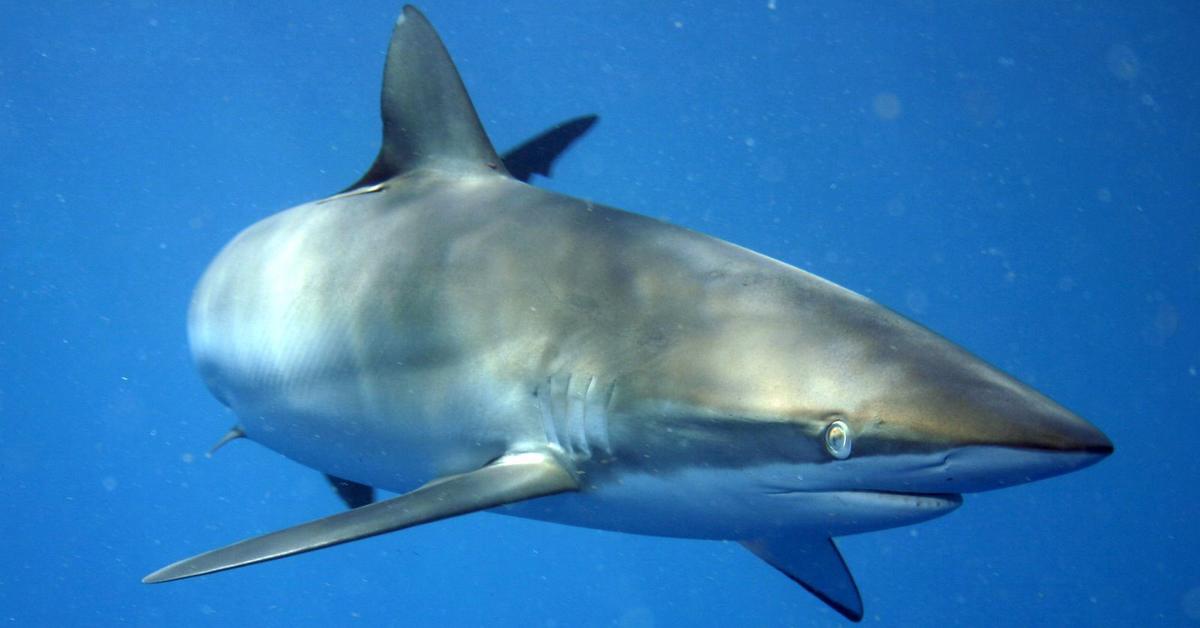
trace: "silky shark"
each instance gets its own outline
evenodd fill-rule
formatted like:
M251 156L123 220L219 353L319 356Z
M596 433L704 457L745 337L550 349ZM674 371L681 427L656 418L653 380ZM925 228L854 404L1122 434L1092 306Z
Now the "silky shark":
M520 180L541 171L590 121L501 159L489 141L445 47L420 11L405 6L387 51L382 94L383 145L366 175L344 192L273 215L241 232L214 260L196 288L187 323L194 360L207 386L241 421L235 432L327 474L347 488L376 487L402 494L376 503L361 493L347 499L361 507L169 564L144 579L154 584L271 560L480 510L644 535L735 540L851 620L862 618L862 600L833 538L926 521L957 509L964 493L1010 486L1081 469L1112 453L1112 443L1093 425L950 342L861 295L781 262L685 228L528 185Z

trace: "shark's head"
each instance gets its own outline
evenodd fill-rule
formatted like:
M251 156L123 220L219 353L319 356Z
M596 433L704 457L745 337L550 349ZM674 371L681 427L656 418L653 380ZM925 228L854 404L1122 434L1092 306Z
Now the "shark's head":
M674 451L694 465L737 470L743 479L740 489L796 498L838 497L824 507L834 516L843 508L852 515L843 532L905 524L949 512L961 502L960 494L1010 486L1066 473L1095 463L1114 451L1111 441L1094 426L1053 401L946 340L867 299L806 274L782 273L780 281L731 280L742 286L735 300L724 294L722 315L701 311L695 326L673 334L669 349L645 365L643 373L630 378L620 400L644 423L655 427L639 431L651 450L646 459L669 468ZM719 295L730 280L710 287Z

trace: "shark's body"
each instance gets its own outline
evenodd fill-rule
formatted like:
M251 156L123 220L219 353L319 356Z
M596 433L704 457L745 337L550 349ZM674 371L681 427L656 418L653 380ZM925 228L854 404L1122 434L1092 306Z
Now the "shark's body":
M448 56L422 15L406 7L389 51L383 96L384 146L371 171L347 192L275 215L242 232L215 260L197 289L188 323L196 363L212 391L238 414L246 436L328 474L406 495L178 563L148 577L150 581L175 579L296 553L470 511L496 508L509 514L641 534L737 540L851 618L861 617L861 601L830 537L913 523L947 513L962 503L959 494L1029 481L1083 467L1112 451L1106 438L1083 420L927 330L848 290L740 247L655 220L528 186L508 175L482 130Z

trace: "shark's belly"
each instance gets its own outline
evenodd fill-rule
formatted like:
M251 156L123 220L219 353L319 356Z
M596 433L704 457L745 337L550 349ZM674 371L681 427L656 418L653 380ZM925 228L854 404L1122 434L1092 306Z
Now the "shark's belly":
M446 329L450 323L437 307L442 296L422 289L436 283L417 254L400 245L394 233L406 225L402 215L346 217L326 206L306 206L275 216L242 234L215 260L196 289L189 315L189 340L198 369L213 393L236 413L247 437L320 471L398 492L446 475L474 470L540 434L537 416L521 410L520 384L515 378L500 380L480 365L480 350L471 351Z
M235 354L209 361L211 371L249 438L317 470L393 491L406 491L437 477L474 470L510 451L524 438L539 438L537 430L528 429L528 418L506 401L511 386L484 378L461 364L408 368L385 352L373 352L372 361L393 364L393 368L355 364L356 356L343 342L327 338L329 333L310 333L295 327L279 340L292 347L308 347L276 362L260 358L242 363ZM244 348L271 335L248 324L226 338Z

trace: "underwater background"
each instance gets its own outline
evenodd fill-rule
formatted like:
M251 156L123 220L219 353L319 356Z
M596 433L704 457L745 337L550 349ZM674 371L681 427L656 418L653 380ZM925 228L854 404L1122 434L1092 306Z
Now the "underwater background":
M1200 625L1200 12L1195 2L868 2L765 0L738 2L429 2L421 6L446 41L497 149L504 150L564 119L595 112L602 120L538 185L668 220L756 249L861 292L934 329L1075 410L1109 434L1117 453L1083 472L973 496L952 515L921 525L841 539L841 547L864 595L865 624L895 626ZM342 189L364 172L377 151L379 76L399 2L4 2L0 44L0 624L21 626L88 625L840 626L842 618L736 544L629 536L486 514L466 516L299 557L193 580L147 587L139 578L169 562L246 537L338 512L342 505L320 475L246 440L207 460L203 454L236 420L207 393L191 364L183 325L190 292L209 260L236 232L268 214Z

